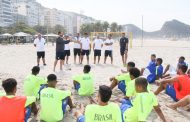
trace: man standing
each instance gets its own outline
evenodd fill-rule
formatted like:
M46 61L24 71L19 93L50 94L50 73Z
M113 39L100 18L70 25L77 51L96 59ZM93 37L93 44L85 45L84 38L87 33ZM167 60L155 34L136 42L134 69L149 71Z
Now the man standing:
M81 52L82 46L81 48L81 44L77 43L74 43L74 64L76 64L76 58L78 54L79 60L79 64L80 62ZM77 35L75 38L76 41L80 42L81 40L80 35L78 32Z
M39 32L38 36L34 41L34 45L37 49L37 66L39 66L40 60L42 57L43 65L46 66L45 59L45 44L46 42L44 38L43 39L41 35Z
M83 58L85 54L87 58L87 64L89 64L89 56L91 49L90 39L88 38L88 34L86 33L84 33L84 38L81 39L82 48L81 59L81 65L83 62Z
M103 40L99 38L99 34L96 39L95 39L93 44L94 56L94 64L96 64L96 58L98 55L98 63L99 65L101 54L101 50L103 46Z
M108 36L108 39L106 39L105 44L105 53L104 64L106 64L107 57L109 56L111 59L111 64L113 64L113 53L112 55L113 46L114 40L113 42L112 36L110 33Z
M67 44L65 44L64 55L64 59L66 60L66 64L68 64L68 62L70 54L70 47L69 43ZM69 36L67 35L65 35L64 40L68 41L69 40Z
M70 42L70 40L66 41L68 40L63 40L63 32L58 32L59 37L56 39L56 58L54 64L54 70L53 68L54 72L58 61L59 59L60 61L60 69L62 72L62 67L65 59L64 58L64 54L65 44L71 43Z
M120 40L120 53L122 57L122 61L124 66L125 66L127 62L128 52L128 42L129 42L128 38L125 37L125 33L122 33L122 36Z

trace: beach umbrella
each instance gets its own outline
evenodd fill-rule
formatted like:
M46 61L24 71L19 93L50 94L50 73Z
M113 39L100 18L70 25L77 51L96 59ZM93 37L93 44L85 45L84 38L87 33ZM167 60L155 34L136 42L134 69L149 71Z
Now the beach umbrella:
M9 37L14 36L12 34L6 33L4 34L3 34L0 36Z
M57 34L56 34L51 33L43 36L47 37L58 37L58 35Z
M22 37L31 36L31 35L23 32L19 32L14 34L13 35L13 36Z

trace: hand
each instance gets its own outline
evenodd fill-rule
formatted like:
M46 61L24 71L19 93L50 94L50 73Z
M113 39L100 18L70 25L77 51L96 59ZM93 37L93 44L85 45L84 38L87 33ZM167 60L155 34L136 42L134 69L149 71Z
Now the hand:
M160 85L160 81L158 80L155 81L155 82L158 87Z

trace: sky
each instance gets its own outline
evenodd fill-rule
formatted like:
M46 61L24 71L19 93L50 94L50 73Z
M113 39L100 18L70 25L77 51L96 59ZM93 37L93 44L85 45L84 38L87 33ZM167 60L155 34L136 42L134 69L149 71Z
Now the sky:
M160 29L164 23L165 21L169 21L175 19L176 19L190 25L190 0L36 0L39 2L44 6L50 8L55 8L60 10L76 12L77 13L81 13L81 12L85 15L92 17L98 20L102 20L110 22L116 22L119 24L134 24L141 28L142 26L142 15L143 17L144 23L143 21L144 26L144 30L147 31L155 31Z

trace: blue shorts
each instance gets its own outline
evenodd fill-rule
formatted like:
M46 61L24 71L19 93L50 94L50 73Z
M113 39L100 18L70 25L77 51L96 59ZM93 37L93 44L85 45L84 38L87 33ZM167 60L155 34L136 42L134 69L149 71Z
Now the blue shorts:
M123 116L125 111L130 108L132 107L132 105L130 100L123 99L121 103L122 103L120 107L122 116L122 121L124 122L124 116Z
M74 86L75 90L77 90L78 91L80 87L80 84L78 83L77 82Z
M62 100L62 110L64 114L66 112L66 108L68 104L68 97L66 97L66 98Z
M156 78L156 74L150 73L152 74L148 75L147 80L150 84L155 82Z
M120 89L124 94L125 96L126 92L126 87L125 80L121 80L123 81L119 81L118 85L118 89Z
M25 110L25 122L27 122L31 115L31 108L30 107L26 107Z
M77 122L85 122L85 117L86 116L82 115L77 118Z
M173 86L174 85L167 85L166 90L166 94L170 96L173 100L177 102L178 101L176 97L176 92Z

